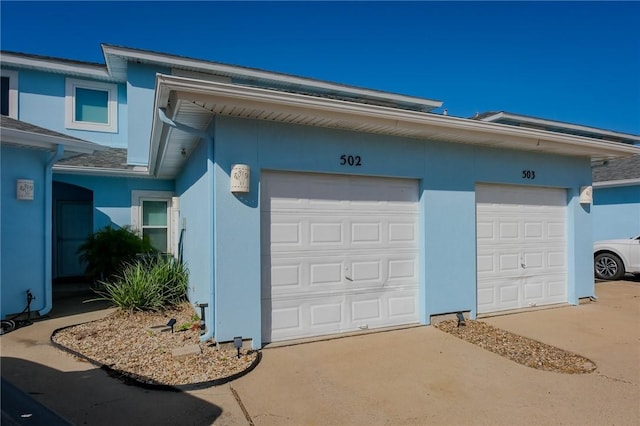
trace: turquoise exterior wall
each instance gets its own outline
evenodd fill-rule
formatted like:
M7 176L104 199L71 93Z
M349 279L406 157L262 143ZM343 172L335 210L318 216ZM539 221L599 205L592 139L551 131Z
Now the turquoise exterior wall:
M215 123L214 146L214 237L215 336L218 341L230 340L235 336L251 337L256 347L261 347L260 258L260 219L259 198L261 170L274 170L412 178L420 181L421 243L420 321L428 325L431 315L459 311L476 311L476 259L475 184L480 183L493 183L557 187L567 189L568 283L569 302L576 304L579 298L594 295L591 243L591 218L589 210L578 203L579 187L590 183L590 160L517 151L501 150L377 135L218 116ZM238 197L229 191L231 167L238 162L251 166L251 192L246 196ZM359 155L362 159L362 167L340 166L339 157L344 154ZM536 180L523 179L522 170L536 170Z
M640 234L640 185L634 185L632 186L627 186L603 188L594 188L593 195L593 235L594 241L624 238L629 238Z
M189 272L189 299L194 305L207 303L208 307L205 313L209 329L212 333L215 302L213 283L214 264L213 253L214 240L213 227L213 143L209 140L202 140L192 153L186 166L176 180L176 193L180 198L180 228L185 227L182 231L182 254Z
M174 191L175 187L174 181L135 178L92 176L77 175L54 173L54 181L75 185L93 191L93 197L94 208L93 223L94 231L109 225L113 225L119 227L131 225L131 194L133 190Z
M111 147L122 148L127 148L127 130L129 123L126 88L124 84L118 84L118 133L112 133L67 129L65 125L65 79L64 75L22 69L17 71L19 75L18 100L18 119L32 124L88 141ZM70 76L77 79L90 81L92 80Z
M47 231L45 224L47 212L45 207L47 194L45 168L50 153L28 149L21 149L2 146L0 150L0 226L0 318L20 312L26 307L26 291L30 290L35 298L30 308L33 312L44 308L47 300L47 276L50 272L45 261L45 244ZM16 179L30 179L34 181L34 200L29 201L16 200Z
M127 80L126 88L127 94L127 107L131 116L128 121L128 128L122 128L128 138L128 163L135 165L147 165L149 161L149 149L154 108L156 73L161 72L167 74L171 70L130 62L129 61L127 69Z

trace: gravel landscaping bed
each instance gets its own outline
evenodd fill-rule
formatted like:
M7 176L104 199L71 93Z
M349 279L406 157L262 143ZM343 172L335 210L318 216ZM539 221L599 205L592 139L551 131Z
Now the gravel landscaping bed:
M481 321L465 320L466 325L458 327L458 320L447 320L435 325L435 327L454 336L528 367L554 372L571 374L590 373L596 369L596 364L586 358L570 352L545 344L538 341L499 329Z
M160 313L148 312L137 312L131 313L119 310L102 319L65 328L57 331L52 337L52 341L93 361L146 385L190 385L223 380L254 367L258 360L259 352L242 350L239 359L236 350L220 350L211 342L200 342L199 322L192 307L187 303ZM199 345L199 352L182 357L173 357L173 350L189 347L197 351ZM161 330L171 318L175 318L174 332Z

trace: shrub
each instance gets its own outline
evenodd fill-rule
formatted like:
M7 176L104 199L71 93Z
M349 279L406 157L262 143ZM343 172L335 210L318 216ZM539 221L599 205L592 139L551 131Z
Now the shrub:
M109 225L99 230L87 238L87 240L79 247L78 251L80 260L87 264L86 273L95 280L109 280L114 274L118 273L124 262L129 262L133 260L137 254L153 252L154 250L148 238L142 239L128 227L115 229Z
M120 274L115 275L112 280L101 282L105 290L95 290L101 297L97 300L107 300L119 308L130 311L159 311L187 300L188 276L188 271L182 264L172 257L161 255L143 257L135 261L126 263Z

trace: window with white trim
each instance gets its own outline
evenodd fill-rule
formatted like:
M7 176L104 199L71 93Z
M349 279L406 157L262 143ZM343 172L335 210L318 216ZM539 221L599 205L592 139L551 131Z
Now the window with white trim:
M0 114L6 116L16 119L18 119L18 74L16 71L0 70Z
M96 82L67 78L66 83L65 108L66 109L65 122L66 128L74 129L116 133L118 131L117 120L117 84L100 82Z
M142 238L148 238L154 248L164 253L173 253L174 232L173 220L176 213L172 213L172 199L173 193L162 191L132 191L132 223L133 227L139 234Z

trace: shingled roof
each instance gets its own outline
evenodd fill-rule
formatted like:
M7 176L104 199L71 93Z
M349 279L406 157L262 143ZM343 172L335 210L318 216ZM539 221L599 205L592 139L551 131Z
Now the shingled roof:
M60 138L82 142L88 142L81 139L77 138L35 125L3 115L0 115L0 127L3 129L8 129L21 131L58 138Z
M129 165L127 163L127 149L121 148L107 148L107 149L90 154L85 154L62 160L57 163L58 166L69 166L81 168L96 168L118 170L133 170L135 166Z
M631 157L614 159L610 160L601 166L599 165L592 168L592 182L603 182L625 180L636 179L640 179L640 155L636 155Z

